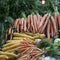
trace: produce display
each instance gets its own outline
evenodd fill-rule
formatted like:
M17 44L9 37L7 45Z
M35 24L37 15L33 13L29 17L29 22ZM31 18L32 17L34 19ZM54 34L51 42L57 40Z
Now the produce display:
M40 56L44 55L43 54L43 50L39 49L37 46L37 42L34 41L30 39L24 39L22 40L9 40L6 42L7 43L3 45L2 50L1 52L0 50L0 60L16 60L14 59L19 60L32 60L30 59L34 60L38 60Z
M7 43L2 46L2 51L0 51L0 60L41 60L38 58L45 56L43 55L48 56L46 55L51 56L56 58L56 56L60 57L60 54L58 54L60 51L60 49L58 49L60 45L60 42L59 44L55 42L58 41L56 40L60 41L58 38L57 40L55 36L59 35L58 34L58 30L60 30L60 17L59 19L60 15L60 14L53 16L52 16L49 14L45 14L44 16L38 15L31 15L33 14L27 16L29 17L26 18L19 18L15 20L13 27L14 27L16 31L14 31L14 30L11 26L8 31L8 35L11 36L8 38L10 39L5 42ZM56 41L53 43L53 39L51 38L55 38ZM54 52L58 51L57 52L57 53Z
M54 43L52 41L45 38L45 39L42 39L40 41L38 41L38 38L37 41L36 40L33 40L29 38L23 38L23 39L20 39L19 38L15 40L8 40L8 41L6 41L6 44L5 44L2 46L2 50L0 51L0 60L40 60L41 57L43 58L43 57L45 55L45 56L51 56L55 58L59 58L60 59L60 48L59 48L60 47L60 40L59 39L55 39ZM20 34L20 33L14 33L13 36L16 36L17 37L21 35L16 35L16 34ZM35 34L36 35L36 34ZM38 41L38 42L37 41ZM45 49L45 50L44 50Z
M17 59L20 60L38 60L38 59L41 55L42 57L43 51L35 46L37 44L34 42L29 41L31 40L25 40L23 41L22 41L19 48L18 47L18 51L19 51L21 56Z
M9 1L7 0L5 1L1 0L0 3L0 60L60 60L60 1L58 0L22 0L24 1L20 0L12 0L14 1L10 0Z

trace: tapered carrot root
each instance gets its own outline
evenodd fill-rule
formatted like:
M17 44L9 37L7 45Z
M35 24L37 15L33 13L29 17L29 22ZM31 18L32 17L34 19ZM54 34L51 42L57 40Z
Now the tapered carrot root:
M52 15L51 17L51 22L52 22L55 33L55 36L57 34L57 30L56 23Z
M30 30L30 14L27 18L27 28L29 32Z
M39 27L39 33L41 31L41 27L42 27L47 17L47 14L45 14L41 20Z
M47 27L47 36L49 40L50 38L50 22L49 20Z
M22 60L24 59L25 60L26 58L28 58L27 60L32 60L33 59L33 60L38 60L39 57L42 56L43 53L42 50L36 47L35 47L35 45L32 43L32 41L29 41L29 40L25 40L20 43L20 48L17 49L18 50L18 52L22 52L20 53L21 56L20 57L19 60L22 58ZM30 56L30 58L28 58L27 56ZM36 42L34 41L34 42ZM23 43L25 43L23 44ZM26 56L26 55L28 55ZM22 48L21 47L22 47Z
M43 25L47 16L47 14L45 14L41 20L41 22L39 26L40 27Z
M42 34L45 29L48 23L50 17L48 15L47 18L42 28L41 32Z
M33 15L32 14L28 16L25 20L24 18L16 19L15 23L14 23L14 27L17 29L17 32L32 32L32 33L43 33L43 34L46 34L49 40L50 39L50 34L51 36L54 37L54 35L56 35L58 32L59 29L60 29L60 14L54 16L48 16L48 14L45 14L43 17L39 15ZM9 35L11 33L11 29L9 29ZM50 23L48 24L48 23ZM50 22L49 22L50 21ZM49 27L48 27L49 26Z
M42 16L38 15L37 16L37 28L39 33L39 27L41 20Z
M57 23L60 30L60 13L58 16L58 23Z
M23 32L23 24L24 18L22 18L21 21L21 32Z
M53 25L50 20L50 29L51 37L55 36L54 35Z
M19 32L19 24L18 22L16 29L17 27L17 32Z
M27 31L26 20L24 20L23 23L24 32L26 32Z
M35 34L37 31L37 16L35 15L34 14L33 19L35 30Z
M58 15L55 15L54 18L56 23L56 27L58 31Z
M16 28L19 21L19 19L16 19L15 23L14 24L15 29Z

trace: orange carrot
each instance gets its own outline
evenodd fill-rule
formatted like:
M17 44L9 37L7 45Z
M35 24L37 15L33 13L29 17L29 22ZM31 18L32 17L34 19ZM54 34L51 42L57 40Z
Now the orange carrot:
M36 33L37 31L37 17L38 16L34 15L33 18L35 30Z
M49 20L47 27L47 38L50 39L50 22Z
M58 29L58 15L55 15L54 18L56 23L57 31Z
M54 31L53 27L53 25L50 20L50 25L51 37L55 36L54 35L53 29Z
M43 33L48 23L50 17L48 16L47 15L47 19L46 19L41 31L41 33Z
M55 33L56 35L57 31L56 23L53 16L51 16L51 22L52 22Z
M47 19L47 14L45 14L42 18L40 23L39 28L44 24L46 17Z
M59 26L58 26L60 30L60 15L59 13L58 18L58 23L57 23Z
M38 15L37 16L37 28L39 33L39 27L41 20L42 16Z
M27 25L26 20L24 20L23 24L24 22L24 32L28 31L27 30L27 28L26 23Z
M27 19L27 28L29 31L30 27L30 14Z
M16 19L14 25L15 29L16 28L19 21L19 19Z
M23 24L24 18L22 18L21 21L21 33L23 30Z
M21 32L21 19L19 19L19 32Z
M47 14L45 14L41 19L41 21L39 27L39 32L41 32L43 25L47 17Z
M34 34L35 32L34 24L32 23L34 23L32 14L30 17L31 24L30 22L31 26L30 28L32 33L32 30Z
M15 28L17 28L17 32L19 32L19 23L18 21L17 27Z

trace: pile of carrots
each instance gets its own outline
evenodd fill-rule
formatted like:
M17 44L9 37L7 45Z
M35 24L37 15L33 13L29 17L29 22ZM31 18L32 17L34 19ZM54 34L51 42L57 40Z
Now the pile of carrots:
M44 16L41 16L41 15L32 15L32 14L31 15L28 15L28 17L24 19L24 18L20 18L15 20L15 22L14 22L14 26L16 28L17 32L32 32L32 33L41 33L46 35L49 40L51 37L53 37L58 34L58 31L60 29L60 14L53 16L46 14ZM11 31L11 29L8 30ZM10 33L10 32L9 33ZM12 33L12 32L11 32Z
M30 39L26 39L24 40L20 43L20 47L17 49L20 54L19 58L16 60L38 60L40 56L41 57L43 53L43 51L35 46L36 44L36 42L34 41L28 40Z

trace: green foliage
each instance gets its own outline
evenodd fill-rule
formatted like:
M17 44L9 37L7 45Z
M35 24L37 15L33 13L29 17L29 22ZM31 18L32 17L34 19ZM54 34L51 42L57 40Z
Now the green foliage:
M47 11L51 11L53 13L55 6L59 7L60 6L60 2L59 4L60 1L58 0L51 0L53 1L49 0L46 0L46 4L42 4L40 0L12 0L14 1L10 0L0 0L0 17L1 21L3 18L4 20L6 16L9 16L13 18L14 19L19 18L17 17L22 17L22 13L23 11L26 15L27 16L33 12L36 14L37 13L41 14L39 15L45 15L43 14L47 13ZM59 8L57 9L60 10Z
M43 39L45 40L41 40L37 45L38 48L45 48L53 45L53 43L47 39Z
M44 55L47 56L53 57L57 59L60 59L60 42L52 42L50 39L50 41L46 39L43 40L42 40L38 43L37 47L41 49L44 49Z
M55 57L53 58L60 59L60 53L59 48L54 46L55 47L51 46L53 47L47 47L46 50L46 56Z
M60 41L56 43L54 43L54 46L58 48L60 52Z

